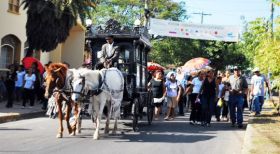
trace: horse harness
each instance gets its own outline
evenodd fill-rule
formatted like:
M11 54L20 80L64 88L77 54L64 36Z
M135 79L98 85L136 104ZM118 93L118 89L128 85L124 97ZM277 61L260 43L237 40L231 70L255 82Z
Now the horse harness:
M106 78L107 71L113 71L115 70L110 70L106 69L104 75L103 83L104 83L102 87L101 88L102 90L106 90L110 92L111 94L123 92L123 89L116 90L112 89L111 90L106 82L104 82ZM121 76L122 78L122 74L118 71L117 71L120 77ZM122 87L124 86L122 82L121 88Z
M102 80L102 76L100 72L98 73L98 77L99 83L97 88L96 89L92 89L86 90L85 87L85 78L84 76L80 76L81 79L82 77L82 87L80 92L75 91L71 91L71 93L75 93L79 94L84 97L90 97L95 95L96 96L98 95L105 90L111 93L111 94L123 92L123 89L118 90L114 90L110 89L107 83L106 82L107 75L107 71L111 71L107 69L105 70L104 71L104 77ZM73 89L73 85L71 84L70 83L71 89ZM118 72L121 77L123 75L119 73L121 72ZM124 86L122 85L121 85L122 87Z
M64 86L62 88L58 88L57 85L53 91L53 95L57 100L58 98L58 94L60 94L67 104L70 102L70 98L71 96L70 94L72 93L72 87L71 83L72 79L69 77L65 79ZM70 87L71 87L69 90L67 87L67 82L69 79ZM56 80L56 84L59 80L59 79L58 77Z
M75 93L79 94L83 97L90 97L95 95L99 95L102 91L101 87L102 87L104 80L102 80L102 77L100 73L98 73L98 77L99 83L97 88L95 89L89 90L85 89L85 78L84 76L80 76L81 79L82 77L82 87L80 92L76 91L73 91L73 87L72 82L70 83L71 89L72 90L71 93Z

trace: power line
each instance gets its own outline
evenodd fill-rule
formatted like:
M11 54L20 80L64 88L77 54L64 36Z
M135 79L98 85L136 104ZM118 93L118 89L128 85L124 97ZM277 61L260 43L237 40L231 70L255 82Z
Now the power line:
M208 14L203 12L203 11L199 13L193 13L191 14L196 14L201 15L201 24L203 24L204 16L208 15L209 16L213 14Z

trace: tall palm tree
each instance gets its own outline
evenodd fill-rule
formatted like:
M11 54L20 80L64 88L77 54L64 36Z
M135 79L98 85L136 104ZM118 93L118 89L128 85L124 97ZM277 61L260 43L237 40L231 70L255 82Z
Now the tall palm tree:
M82 23L84 23L86 17L90 15L91 10L96 8L97 0L25 0L21 3L24 5L24 9L27 9L27 17L26 30L27 40L29 44L29 50L31 51L36 50L40 50L48 52L56 48L58 44L64 42L69 35L70 30L76 23L78 19L81 19Z

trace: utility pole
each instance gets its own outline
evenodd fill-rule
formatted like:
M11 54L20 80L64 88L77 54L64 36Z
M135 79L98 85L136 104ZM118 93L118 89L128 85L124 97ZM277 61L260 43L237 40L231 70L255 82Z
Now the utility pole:
M147 29L149 25L148 26L150 17L150 11L148 5L149 7L149 0L145 0L145 9L144 7L145 13L144 25Z
M274 18L274 5L272 1L271 4L271 11L270 9L271 13L270 20L271 24L270 22L271 37L273 38L273 34L274 22L273 24Z
M207 14L202 11L203 12L197 13L192 13L195 14L201 15L201 24L203 24L204 16L208 15L209 16L213 14Z

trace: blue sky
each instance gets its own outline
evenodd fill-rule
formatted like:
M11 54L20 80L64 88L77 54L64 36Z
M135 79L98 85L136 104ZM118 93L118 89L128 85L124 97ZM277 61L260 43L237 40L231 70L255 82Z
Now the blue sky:
M241 26L242 24L241 16L245 16L244 17L246 21L251 21L259 17L263 17L270 18L270 0L173 0L177 2L182 1L186 3L186 7L187 13L191 17L186 21L193 23L200 24L201 19L201 15L197 15L192 13L202 12L207 13L212 15L210 16L204 16L204 20L203 24L227 25L232 25ZM275 7L275 11L274 18L280 13L279 8Z

